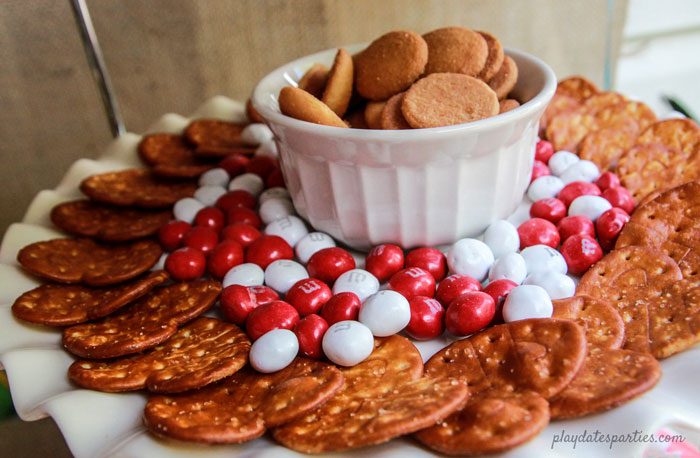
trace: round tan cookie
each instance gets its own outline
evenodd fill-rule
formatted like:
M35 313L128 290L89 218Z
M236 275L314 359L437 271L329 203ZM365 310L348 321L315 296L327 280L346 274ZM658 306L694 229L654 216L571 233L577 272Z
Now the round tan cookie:
M375 40L355 58L355 75L356 89L361 96L371 100L385 100L396 94L405 90L424 72L428 59L428 47L424 39L413 31L392 31Z
M504 99L499 102L499 113L504 113L512 110L519 107L521 105L520 104L517 100L513 99Z
M289 86L286 86L280 91L279 98L279 105L282 113L293 118L317 124L331 126L347 128L347 125L329 107L309 93L301 89Z
M364 115L366 123L370 129L381 129L381 118L382 112L387 102L381 101L376 102L368 102L365 108Z
M380 117L380 128L383 129L389 130L410 129L411 127L402 114L402 104L406 93L400 93L391 97L384 105Z
M425 68L425 74L440 73L459 73L477 77L482 71L489 56L489 48L485 38L477 32L461 27L445 27L428 33L422 36L428 47L428 61Z
M488 81L488 85L496 92L499 100L506 98L517 82L518 76L518 68L514 60L508 56L505 56L503 63L497 73Z
M323 92L322 101L340 117L344 116L347 110L352 95L353 87L353 61L351 56L346 50L341 48L337 53L332 67L328 75L328 80Z
M298 87L308 92L317 98L321 98L323 95L329 75L329 69L324 65L317 63L315 63L301 78L298 83Z
M502 66L505 56L503 48L499 40L494 36L487 32L481 31L477 31L484 39L488 48L488 55L484 67L477 77L485 81L491 80Z
M583 77L579 76L573 76L560 81L557 86L556 94L563 94L572 97L582 103L586 99L599 92L599 90L594 83Z
M402 112L408 123L414 128L423 128L444 126L470 122L496 115L499 111L499 105L496 93L480 80L466 75L449 73L434 73L415 83L406 93L402 106Z

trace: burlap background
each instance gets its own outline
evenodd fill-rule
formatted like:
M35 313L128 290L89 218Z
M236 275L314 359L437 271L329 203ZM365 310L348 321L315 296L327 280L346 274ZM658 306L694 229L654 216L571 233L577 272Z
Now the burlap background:
M138 133L165 111L187 114L206 98L219 93L243 100L263 74L290 59L333 46L369 40L390 29L407 28L422 32L446 25L462 25L494 32L506 45L532 52L548 61L559 75L582 73L602 83L608 17L612 22L613 55L617 52L627 1L616 1L609 16L608 1L552 0L336 0L88 0L128 129ZM79 157L93 157L110 139L108 126L79 41L68 0L1 0L0 7L0 142L2 197L0 212L0 235L9 223L21 219L23 211L37 191L55 186L69 165Z

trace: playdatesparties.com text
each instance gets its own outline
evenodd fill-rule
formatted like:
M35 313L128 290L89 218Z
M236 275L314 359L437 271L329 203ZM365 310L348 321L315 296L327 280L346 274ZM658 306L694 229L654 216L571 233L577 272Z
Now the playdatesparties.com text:
M664 443L685 442L685 437L680 434L646 434L639 430L635 430L629 433L615 434L605 433L598 430L591 431L585 430L579 433L570 433L562 429L561 433L555 433L552 438L551 449L554 449L557 444L570 444L574 450L578 444L587 443L607 443L611 450L616 444L625 443Z

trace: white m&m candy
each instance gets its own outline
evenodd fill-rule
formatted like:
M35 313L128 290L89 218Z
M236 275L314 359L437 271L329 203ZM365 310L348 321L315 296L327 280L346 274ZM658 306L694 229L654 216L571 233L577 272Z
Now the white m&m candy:
M259 145L273 140L273 133L265 124L259 123L253 123L244 128L241 133L241 140L248 145Z
M267 225L264 231L266 235L275 235L285 239L289 245L293 247L304 237L308 234L308 229L301 219L292 215L290 215L276 220Z
M334 283L332 291L334 295L343 292L354 292L359 298L361 302L379 290L379 282L377 278L368 271L361 269L352 269L340 275Z
M311 232L302 238L295 247L295 252L298 259L305 264L308 262L312 255L321 250L326 248L335 247L336 244L333 238L326 234L321 232Z
M510 280L518 284L522 283L525 279L527 275L527 268L525 260L519 253L511 252L497 259L491 268L489 274L489 281L493 281L501 279L505 279Z
M592 162L588 160L580 160L569 167L560 177L562 181L565 185L576 181L593 182L600 176L600 172L597 166Z
M532 318L547 318L552 316L553 310L551 299L545 290L539 286L533 285L520 285L511 290L505 301L502 309L504 321L509 322Z
M263 204L267 200L272 198L287 199L292 200L288 190L284 188L280 187L273 187L267 189L260 194L259 199L259 204Z
M578 156L574 153L567 151L563 150L559 151L552 155L547 164L549 168L553 175L557 176L561 176L568 168L580 160Z
M494 256L489 247L484 243L475 239L466 238L457 241L450 249L447 255L447 260L450 271L455 274L469 275L479 281L483 281L486 277L490 268L494 261Z
M409 323L411 316L410 306L408 300L401 294L395 291L389 290L384 290L376 293L367 298L362 305L359 314L359 321L370 329L373 335L379 337L386 337L397 333L404 329Z
M288 366L295 358L299 350L299 345L297 337L293 332L287 329L274 329L264 334L255 341L250 348L249 357L250 362L254 369L259 372L266 373L276 372Z
M199 186L220 186L225 187L229 184L230 178L229 174L225 169L221 168L215 168L205 172L200 176L199 181Z
M525 261L528 274L541 271L551 271L565 274L568 268L565 260L559 251L548 246L544 245L536 245L526 248L520 253Z
M229 191L238 190L244 190L257 197L264 189L264 183L261 177L252 173L245 173L238 176L231 180L228 187Z
M527 192L527 195L530 200L534 202L543 199L556 197L559 192L563 189L564 184L560 178L550 175L542 176L534 180L530 185Z
M374 337L368 327L359 322L351 320L347 320L338 322L329 327L322 340L322 349L327 358L336 364L343 366L353 366L365 360L372 352L374 348Z
M287 260L276 260L268 265L264 272L264 281L266 285L281 294L286 294L291 287L298 281L309 277L305 267L295 261Z
M584 195L576 198L570 205L568 211L568 216L579 215L584 216L594 222L605 212L613 207L612 206L609 201L602 197L590 195Z
M225 275L222 282L224 288L231 285L254 286L262 285L264 281L265 277L264 271L257 264L251 263L245 263L236 266L229 270Z
M198 212L206 206L195 198L188 197L178 200L173 207L173 212L175 219L189 223L193 222Z
M259 145L255 152L255 156L266 156L275 158L278 157L278 152L276 143L273 141L267 141Z
M221 186L215 185L206 185L200 187L196 190L193 197L206 206L214 206L218 199L227 192L225 188Z
M484 234L484 242L491 250L495 258L499 258L508 253L515 252L519 249L520 243L518 232L514 225L505 220L499 220L492 223L487 229Z
M281 199L273 198L267 200L259 206L259 214L264 224L268 224L278 219L294 214L294 208L292 202L287 199Z
M530 285L536 285L542 287L548 294L551 300L567 298L572 296L575 294L576 286L574 280L570 277L561 273L552 271L540 271L529 275L525 280L523 284Z

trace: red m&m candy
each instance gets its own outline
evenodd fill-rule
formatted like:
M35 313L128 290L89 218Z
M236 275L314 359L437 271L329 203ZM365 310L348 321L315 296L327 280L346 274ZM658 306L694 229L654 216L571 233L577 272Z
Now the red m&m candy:
M317 313L321 308L332 296L332 292L328 285L321 281L315 278L307 278L298 281L289 289L285 297L286 301L296 308L301 316Z
M556 198L546 198L537 201L531 206L530 213L531 218L541 218L549 221L555 224L566 216L567 209L563 202Z
M442 280L445 276L447 272L447 263L445 255L440 250L433 248L424 247L411 250L405 257L405 268L418 267L427 271L438 281Z
M350 253L346 250L338 247L331 247L320 250L312 255L307 264L307 270L310 276L318 279L329 284L333 284L338 277L344 273L355 268L356 264L354 259Z
M385 244L374 247L368 254L365 261L365 269L376 277L382 284L404 267L404 254L402 249L398 245Z
M216 207L225 212L227 212L235 208L242 207L251 209L255 208L256 202L255 196L247 191L238 189L236 190L230 191L220 197L216 203Z
M434 277L426 270L416 267L412 267L400 271L393 275L390 280L388 285L390 289L399 293L408 299L414 296L420 296L433 297L435 293L435 289L436 283Z
M506 298L512 289L518 286L515 282L507 279L500 279L489 283L483 290L483 292L491 296L494 300L496 309L494 317L494 322L503 322L502 312L503 304Z
M568 272L574 275L581 275L586 271L595 263L603 257L603 251L601 247L595 239L586 235L575 235L568 238L561 247L561 252L568 266Z
M435 298L446 308L455 299L465 293L472 291L481 291L481 285L479 281L467 275L455 274L447 277L439 283L435 296Z
M595 183L602 192L610 188L614 188L620 186L620 181L616 174L609 172L603 172L595 182Z
M521 250L534 245L546 245L556 249L560 242L560 236L555 225L550 221L540 218L533 218L521 224L517 229L520 240L520 248Z
M635 206L634 200L630 192L625 187L615 187L607 189L603 192L602 197L609 201L612 206L624 210L627 214L631 214L634 210Z
M593 222L587 217L581 215L565 216L557 225L557 228L559 232L561 241L563 242L570 237L574 235L587 235L591 237L595 237L595 227Z
M622 208L611 208L602 214L596 221L596 227L599 240L601 245L604 250L609 251L613 248L616 241L625 224L629 221L630 217Z
M554 153L554 149L552 144L548 141L544 140L539 140L536 145L535 152L535 159L542 162L546 164Z
M277 300L257 307L248 315L246 322L246 331L251 340L255 340L264 334L274 329L293 329L300 318L296 309L286 302Z
M178 281L186 281L193 280L200 277L204 274L206 267L206 257L201 251L190 247L184 247L173 252L168 255L165 262L165 268L172 278Z
M199 211L195 217L194 224L197 226L209 227L218 233L223 228L225 219L224 213L219 209L215 207L205 207Z
M271 288L267 286L263 285L257 285L253 286L248 286L249 291L254 295L256 302L260 305L268 303L279 299L279 294Z
M191 228L190 224L184 221L173 220L160 227L158 234L159 241L164 250L169 251L173 251L181 246L185 235Z
M262 225L262 221L259 215L256 211L245 207L238 207L227 210L226 215L226 222L228 226L233 224L240 223L248 224L254 227L259 229Z
M246 156L242 154L230 154L219 163L219 167L223 168L229 175L232 178L241 174L244 173L246 165L249 163L250 159Z
M443 334L444 328L444 317L445 311L442 305L436 299L424 296L414 296L409 300L410 310L410 320L404 331L411 337L417 340L425 340L435 338Z
M334 295L322 308L321 315L330 326L340 321L353 320L357 320L361 306L361 302L359 298L355 293L349 292L343 292Z
M276 159L272 157L268 156L253 156L248 162L245 166L245 172L255 174L259 176L264 180L276 169L278 168L278 164Z
M319 359L323 356L322 345L323 337L328 329L329 325L320 315L312 314L301 319L296 325L293 330L297 337L299 344L299 354L314 359Z
M562 201L567 208L568 208L573 201L580 196L586 195L601 196L601 191L595 184L582 181L576 181L566 185L558 194L557 198Z
M551 172L548 166L544 163L538 160L535 160L533 165L530 182L532 182L539 178L543 176L551 175Z
M263 235L251 243L246 250L246 261L257 265L264 269L270 264L276 260L285 259L291 260L295 256L292 248L282 237L271 235Z
M483 292L469 292L459 297L452 302L447 309L445 317L445 324L448 331L455 336L465 336L476 332L486 327L493 319L495 312L495 302L491 296Z
M223 289L220 298L220 309L224 317L229 321L240 326L244 324L249 314L259 305L256 300L254 293L247 287L240 285L230 285Z
M196 249L206 254L212 251L218 243L218 232L211 228L200 226L194 226L184 235L183 242L185 246Z
M262 235L258 229L246 223L236 223L224 227L221 232L221 240L231 240L238 243L245 248Z

